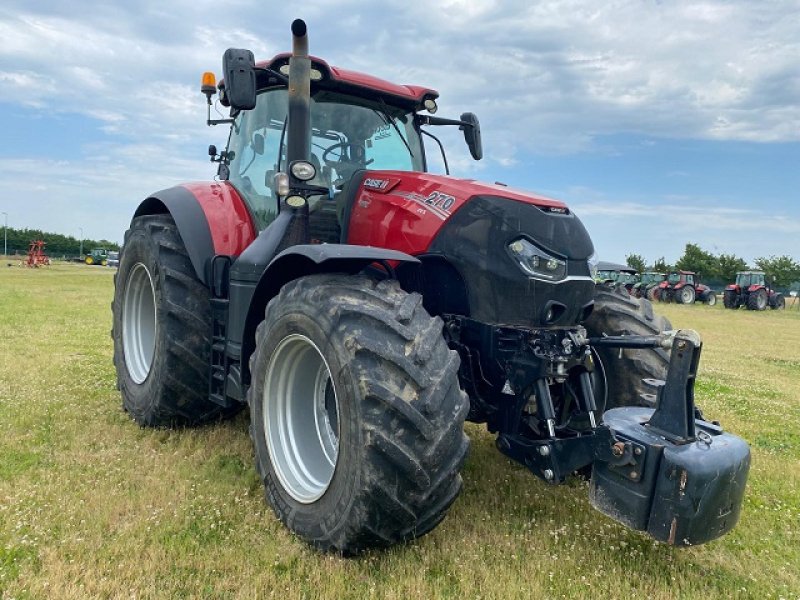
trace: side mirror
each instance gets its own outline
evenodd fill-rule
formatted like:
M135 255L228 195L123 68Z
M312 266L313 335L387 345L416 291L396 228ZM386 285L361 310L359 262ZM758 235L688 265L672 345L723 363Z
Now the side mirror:
M253 137L253 141L252 146L253 150L256 155L264 155L265 145L264 136L260 133L255 133Z
M472 156L476 160L481 160L483 155L480 126L477 116L472 113L465 113L461 115L460 120L465 123L458 128L464 132L465 140Z
M249 110L254 108L256 104L256 84L254 56L250 50L229 48L223 55L223 72L225 91L225 97L231 108L235 110Z

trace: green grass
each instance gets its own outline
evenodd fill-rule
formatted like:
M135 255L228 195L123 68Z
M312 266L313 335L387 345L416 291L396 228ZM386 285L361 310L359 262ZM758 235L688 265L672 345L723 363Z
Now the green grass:
M110 314L113 269L69 264L34 270L3 267L0 273L0 598L156 597L161 598L575 598L800 598L800 311L754 313L701 306L656 306L677 326L698 329L705 339L697 396L707 414L752 443L753 463L741 522L730 535L702 547L673 550L595 513L587 501L587 484L575 481L561 487L549 487L495 451L492 437L479 426L467 426L473 445L464 472L465 489L445 520L433 533L413 543L352 560L316 553L281 526L264 502L253 464L245 414L222 424L190 431L141 430L122 412L111 361Z

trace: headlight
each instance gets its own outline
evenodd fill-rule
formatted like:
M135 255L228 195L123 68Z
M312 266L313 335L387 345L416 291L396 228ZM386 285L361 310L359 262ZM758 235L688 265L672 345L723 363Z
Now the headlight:
M508 244L508 250L523 271L532 277L552 281L562 280L566 275L566 262L543 251L525 238L519 238Z
M590 275L593 279L597 278L598 269L598 265L599 261L597 256L594 252L587 260Z
M316 174L316 169L311 163L304 161L294 161L291 166L291 172L296 179L303 181L308 181L314 178Z
M276 195L283 197L289 194L290 189L289 186L289 179L287 173L279 172L275 174L273 182L273 188L275 191Z

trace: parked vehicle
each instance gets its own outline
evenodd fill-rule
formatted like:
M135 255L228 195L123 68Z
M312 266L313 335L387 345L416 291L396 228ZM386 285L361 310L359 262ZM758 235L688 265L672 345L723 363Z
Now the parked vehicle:
M723 295L723 301L726 308L734 309L744 306L751 310L763 310L767 308L780 310L785 308L785 298L783 294L773 289L767 280L764 271L743 271L737 273L736 282L727 286Z
M483 155L478 118L467 112L456 119L436 117L438 93L430 88L400 85L335 67L309 54L305 22L292 23L293 51L256 64L251 51L228 49L223 57L224 82L205 74L202 89L210 106L217 89L232 118L212 121L232 125L227 149L209 153L218 166L218 182L186 184L152 194L137 207L124 240L113 303L114 360L124 408L142 426L161 427L209 422L248 406L256 466L268 503L288 528L317 548L352 554L425 535L442 521L463 486L460 471L467 453L464 419L484 423L497 435L497 448L549 484L563 483L577 469L591 470L590 499L600 512L670 545L696 545L726 534L738 520L749 466L749 446L695 410L693 387L702 344L697 332L673 329L645 300L635 300L618 287L596 284L590 275L591 239L577 216L563 202L507 188L428 172L422 132L437 126L458 126L474 159Z
M631 295L637 298L646 298L652 301L656 299L653 294L654 290L658 289L658 284L666 280L667 274L665 273L651 272L644 272L641 276L640 281L634 284L631 289Z
M692 304L695 302L702 302L711 306L715 305L717 300L716 293L709 287L699 282L699 278L696 273L689 271L674 271L668 275L667 279L658 285L657 299L663 302L669 302L673 301L683 304Z
M87 253L84 259L85 264L90 265L95 265L106 266L108 259L108 250L100 248L96 248Z
M595 280L599 282L612 283L617 283L624 287L629 294L634 284L638 282L639 278L637 271L625 265L621 264L599 261L597 264L597 270L595 276Z

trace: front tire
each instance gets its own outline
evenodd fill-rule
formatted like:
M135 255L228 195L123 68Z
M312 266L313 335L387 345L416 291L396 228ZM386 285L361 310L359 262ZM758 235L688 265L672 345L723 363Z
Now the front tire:
M710 291L707 296L705 300L705 303L709 306L715 306L717 303L717 298L716 294L712 291Z
M126 233L118 270L115 276L115 292L112 306L113 320L114 362L124 407L135 421L143 426L162 427L199 424L236 411L212 402L208 394L211 336L209 291L197 278L182 240L171 216L164 214L136 217Z
M761 288L750 294L748 300L747 305L748 309L762 311L766 309L768 304L768 296L765 289Z
M248 393L256 466L265 487L265 498L285 525L303 539L321 549L352 555L374 547L383 547L424 535L440 522L462 487L460 469L469 446L463 428L469 401L458 385L458 355L446 347L440 318L431 318L422 306L419 294L406 294L395 281L376 282L368 278L333 274L308 276L287 284L268 306L256 334L256 350L251 358L251 385Z
M738 305L735 292L731 290L725 290L723 294L723 304L726 309L734 309L738 308Z
M595 360L599 362L595 374L595 392L599 404L604 399L604 410L622 406L653 406L653 389L645 383L644 379L665 379L669 361L669 354L664 349L624 349L600 347L593 350ZM620 288L601 285L596 285L594 310L585 324L589 337L600 337L604 335L654 335L673 328L667 319L654 313L652 304L648 300L631 298Z

